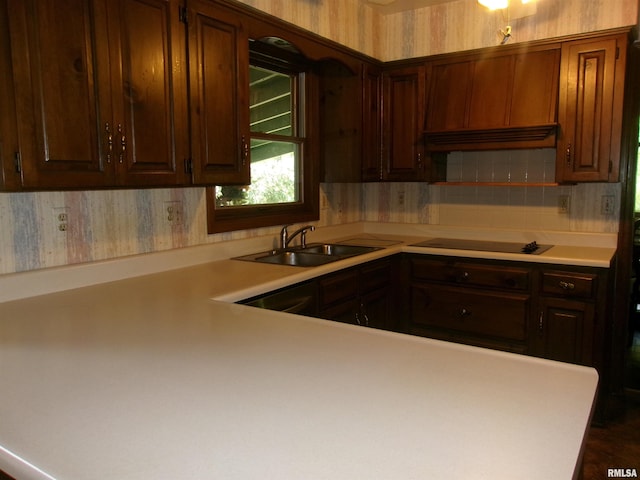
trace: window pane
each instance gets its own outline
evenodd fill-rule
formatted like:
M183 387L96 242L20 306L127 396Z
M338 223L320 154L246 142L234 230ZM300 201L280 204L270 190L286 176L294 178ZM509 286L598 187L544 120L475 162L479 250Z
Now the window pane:
M292 128L292 88L294 77L256 66L250 66L250 126L251 132L290 136L295 134Z
M300 202L300 149L296 143L287 142L268 141L254 138L251 142L251 185L243 186L216 186L216 207L228 207L248 205L288 203Z

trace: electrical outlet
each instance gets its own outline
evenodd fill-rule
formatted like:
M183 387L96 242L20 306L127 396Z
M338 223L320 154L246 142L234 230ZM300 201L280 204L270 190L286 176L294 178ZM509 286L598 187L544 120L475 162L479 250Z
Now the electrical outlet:
M614 206L615 200L613 195L603 195L601 198L601 215L612 215L614 212L615 204Z
M557 200L558 202L558 213L561 214L568 214L570 211L570 195L559 195Z
M66 232L69 227L69 207L53 207L54 223L57 231L62 232Z
M397 195L397 201L399 206L404 206L405 202L405 192L403 191L399 191Z
M183 221L183 209L181 201L165 201L164 204L164 215L169 224L174 226L177 225L181 225Z

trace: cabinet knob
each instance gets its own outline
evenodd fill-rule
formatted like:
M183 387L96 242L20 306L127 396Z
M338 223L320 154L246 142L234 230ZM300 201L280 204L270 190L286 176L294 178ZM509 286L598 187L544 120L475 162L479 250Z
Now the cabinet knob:
M569 143L566 148L565 154L567 167L568 166L571 166L572 146L571 143Z
M471 316L472 312L466 308L463 307L460 312L459 314L460 318L465 318Z
M470 278L470 274L466 271L464 271L460 276L460 281L466 281Z
M559 284L560 288L566 291L570 291L575 289L575 284L570 282L560 281Z

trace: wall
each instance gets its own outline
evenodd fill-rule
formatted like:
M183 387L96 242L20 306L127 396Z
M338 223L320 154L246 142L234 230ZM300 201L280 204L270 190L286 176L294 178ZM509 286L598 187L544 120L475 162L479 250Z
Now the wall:
M477 0L460 0L412 11L385 16L381 56L385 61L397 59L430 55L497 45L503 37L499 32L509 24L512 28L511 43L549 38L636 24L638 9L638 0L536 0L533 10L519 10L515 9L491 11L477 4ZM533 15L521 16L534 11Z
M277 235L278 227L207 236L204 191L201 187L179 189L125 190L70 192L0 193L0 274L85 262L261 235ZM565 187L458 187L405 183L386 184L326 184L322 186L322 205L320 226L354 222L358 220L479 226L589 232L617 232L617 216L600 216L599 202L602 195L613 195L617 209L620 202L620 185L597 184ZM355 0L244 0L246 4L268 12L379 58L399 58L485 46L487 32L491 33L499 22L484 11L479 14L474 0L462 0L418 11L381 17ZM543 25L538 28L532 19L527 31L536 38L625 25L637 15L635 0L612 2L589 0L539 0L538 9L545 12ZM480 157L472 153L452 155L449 175L473 177L489 171L498 175L523 175L527 178L552 174L550 152L526 151L509 153L495 152ZM179 201L183 211L182 220L175 226L167 221L165 208L168 201ZM67 232L59 232L54 208L68 207L69 225ZM571 195L572 207L568 214L558 214L556 197L561 194ZM520 30L515 30L514 39L523 40ZM489 25L481 28L474 25L483 22ZM486 162L492 162L488 171Z

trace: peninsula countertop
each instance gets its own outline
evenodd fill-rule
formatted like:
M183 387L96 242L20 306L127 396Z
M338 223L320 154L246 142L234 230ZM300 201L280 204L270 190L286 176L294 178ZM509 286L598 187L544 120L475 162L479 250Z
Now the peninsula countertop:
M149 278L124 281L2 304L0 331L0 469L19 479L98 480L297 478L312 479L342 479L507 478L551 480L572 478L576 473L598 379L594 369L209 300L186 282L171 285Z

